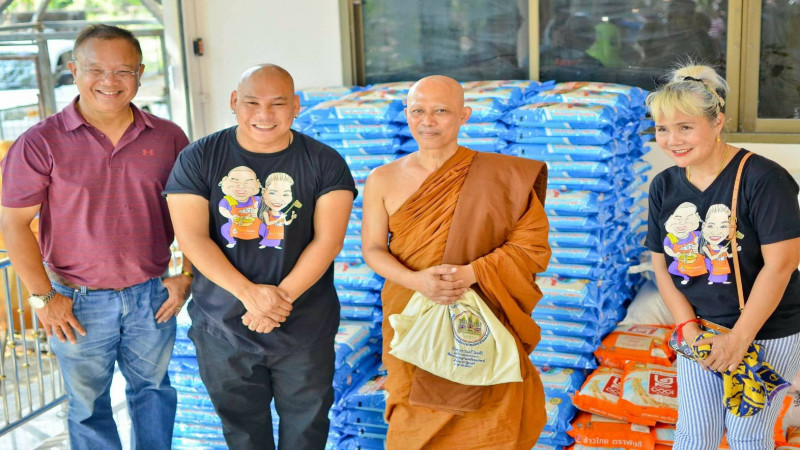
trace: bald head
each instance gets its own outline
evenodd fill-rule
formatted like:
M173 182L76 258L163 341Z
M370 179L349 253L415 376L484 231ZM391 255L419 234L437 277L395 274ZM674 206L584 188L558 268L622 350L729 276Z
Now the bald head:
M471 109L464 106L464 90L456 80L445 76L436 75L423 78L413 85L409 92L407 102L406 115L411 132L421 150L430 150L447 154L454 151L458 148L457 137L460 126L465 123L471 113Z
M421 95L429 95L436 92L436 95L450 99L455 103L463 107L464 101L464 91L461 85L455 79L441 75L433 75L421 79L414 84L410 89L408 95L408 103L411 104L412 98Z
M269 82L272 80L278 79L286 83L290 86L292 92L294 92L294 84L293 79L289 72L277 65L273 64L261 64L251 67L244 71L240 78L237 89L241 90L244 85L250 82Z
M299 97L295 94L293 79L285 69L273 64L262 64L248 69L242 74L237 89L231 92L230 106L236 117L237 125L237 140L242 147L249 151L267 153L279 151L287 147L292 140L291 124L300 111Z

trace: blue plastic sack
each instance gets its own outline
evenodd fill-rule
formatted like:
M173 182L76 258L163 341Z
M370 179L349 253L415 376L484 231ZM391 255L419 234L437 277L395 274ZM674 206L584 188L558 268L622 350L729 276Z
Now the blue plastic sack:
M628 122L628 118L620 115L620 111L616 108L600 104L593 105L578 103L567 103L549 101L545 102L534 102L523 105L508 112L502 119L506 123L519 127L530 128L553 128L576 129L588 129L604 127L618 127Z
M563 320L579 322L598 322L600 319L600 311L596 308L591 307L555 305L548 303L541 302L533 309L532 316L535 319L542 319L554 321Z
M378 292L370 291L357 290L337 289L337 294L341 304L356 305L379 306L381 303L380 295Z
M344 98L322 102L310 108L308 114L313 124L321 125L347 123L374 124L391 122L403 108L402 101L393 99L359 99Z
M486 86L467 89L464 92L465 101L468 100L488 98L495 99L507 108L512 108L522 103L523 99L523 94L521 89L517 87L503 86Z
M607 127L592 129L539 128L524 128L516 127L505 132L500 136L509 141L518 143L541 144L566 144L589 145L602 145L618 138L623 137L623 130Z
M641 88L637 87L613 83L572 81L555 84L554 89L564 90L587 89L585 90L597 91L621 93L630 96L632 105L644 105L645 100L648 92Z
M343 249L352 250L361 250L361 235L356 235L346 234L343 241Z
M612 168L606 162L592 161L547 161L548 171L548 176L563 177L605 177L612 174Z
M595 192L610 192L620 188L622 183L614 177L598 178L559 177L548 177L547 184L548 189L573 190L583 190Z
M624 144L617 140L612 140L605 144L601 145L554 144L523 144L513 143L503 150L503 153L526 158L544 161L605 161L613 158L616 156L628 153L630 149L628 145Z
M592 282L582 279L575 279L559 277L537 276L536 282L543 294L540 304L549 304L568 307L598 308L602 307L601 290L597 282Z
M396 136L400 130L400 125L391 123L371 124L345 124L325 125L315 125L305 130L305 133L318 140L335 140L358 139L371 139L390 138Z
M363 347L371 337L370 328L368 325L361 322L349 321L341 321L335 339L335 351L336 357L335 368L338 369L343 365L344 361L349 355Z
M340 311L340 315L342 319L351 320L360 320L376 322L382 322L382 309L374 306L356 305L350 305L342 304Z
M382 289L384 280L365 264L350 265L352 264L335 263L334 268L334 284L337 289L368 290L378 291Z
M369 410L383 412L386 406L385 399L385 386L386 374L377 374L370 377L355 390L344 396L338 404L341 409L349 408Z
M586 377L585 371L566 368L552 367L540 367L536 367L546 393L565 394L571 394L580 389Z
M563 264L587 264L594 265L603 264L607 259L594 248L568 247L552 248L550 263Z
M591 353L597 349L599 342L582 337L577 337L565 336L542 334L541 339L534 350L545 352L585 353Z
M343 155L343 156L347 164L351 170L366 169L373 169L393 161L397 156L394 154L356 154L350 155Z
M597 364L594 355L590 353L586 354L570 353L561 352L539 351L534 350L530 355L530 359L534 365L541 366L558 367L578 369L593 369L597 368Z
M583 217L575 216L553 216L548 218L551 231L562 231L566 232L577 231L591 231L598 230L607 225L599 222L596 215Z
M196 349L192 341L188 340L180 340L176 339L173 349L173 358L180 357L196 357Z
M617 92L582 89L555 89L541 91L532 97L530 101L536 103L556 102L561 103L592 105L601 105L613 107L619 112L619 115L627 116L632 119L642 117L641 105L632 105L630 96L626 94Z
M341 263L346 264L359 265L364 264L363 256L360 250L342 249L337 255L334 260L335 263Z
M571 429L570 423L577 411L568 395L554 393L545 397L545 407L547 415L547 421L544 427L545 430L561 432Z
M548 189L545 205L545 209L549 215L585 216L594 215L614 207L618 198L611 193L601 193L589 191L577 190L569 190L565 191L554 189Z
M532 80L481 80L477 81L462 82L461 84L464 90L477 89L491 87L514 87L519 89L522 91L523 95L527 97L545 89L550 89L555 85L555 81L552 80L543 82Z
M326 87L312 87L298 90L294 93L299 97L301 105L313 105L324 101L337 99L345 96L353 92L361 90L362 88L358 86L330 86Z

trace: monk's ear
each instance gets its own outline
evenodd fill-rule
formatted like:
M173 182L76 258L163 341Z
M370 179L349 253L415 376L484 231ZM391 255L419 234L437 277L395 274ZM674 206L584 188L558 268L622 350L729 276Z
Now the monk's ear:
M472 111L471 107L467 106L466 105L463 109L462 114L462 118L460 122L462 125L467 122L467 121L471 115Z

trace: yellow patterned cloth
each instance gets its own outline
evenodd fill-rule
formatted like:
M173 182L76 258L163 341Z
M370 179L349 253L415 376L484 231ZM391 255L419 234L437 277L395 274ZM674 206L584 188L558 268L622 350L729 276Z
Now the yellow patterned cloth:
M747 417L755 415L765 407L776 394L791 384L776 373L770 364L764 361L764 350L762 345L751 343L742 361L734 371L715 372L724 381L724 406L733 414L740 417ZM693 356L700 361L710 355L711 346L707 344L699 346L692 344ZM695 339L695 343L702 339L714 337L715 333L703 332Z

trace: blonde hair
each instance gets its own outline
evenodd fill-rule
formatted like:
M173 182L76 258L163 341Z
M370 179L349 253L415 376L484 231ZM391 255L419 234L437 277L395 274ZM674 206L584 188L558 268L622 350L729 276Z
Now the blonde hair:
M272 183L277 181L281 181L288 182L291 187L294 183L292 177L285 173L281 172L274 172L265 179L264 186L265 190Z
M724 112L725 98L728 88L726 81L711 67L695 64L691 62L674 70L671 74L671 81L648 95L646 102L648 108L652 116L657 122L665 115L672 115L677 111L690 116L701 116L711 121L717 118L721 112Z

